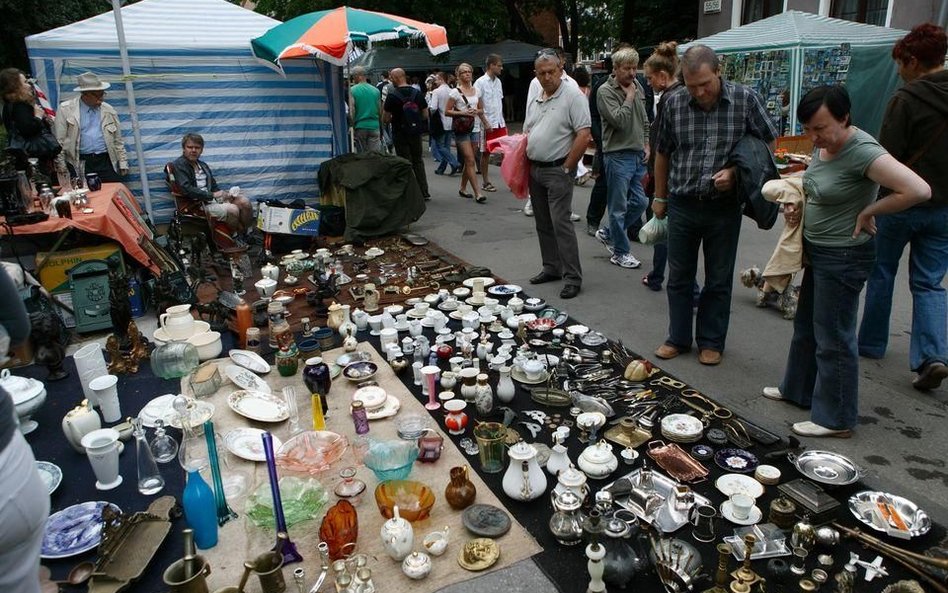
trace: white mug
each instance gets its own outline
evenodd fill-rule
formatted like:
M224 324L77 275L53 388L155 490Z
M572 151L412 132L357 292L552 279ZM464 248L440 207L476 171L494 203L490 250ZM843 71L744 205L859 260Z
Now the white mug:
M754 499L746 494L740 493L735 493L730 496L731 510L733 517L740 520L744 520L748 518L751 510L754 505Z
M81 443L85 450L97 480L95 487L100 490L110 490L119 486L122 482L122 477L119 472L119 432L113 429L107 428L95 430L87 434L82 438Z

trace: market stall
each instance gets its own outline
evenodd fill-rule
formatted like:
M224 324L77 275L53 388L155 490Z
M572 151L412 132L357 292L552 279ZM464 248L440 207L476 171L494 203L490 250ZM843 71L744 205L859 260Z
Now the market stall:
M858 23L792 10L692 42L709 46L722 56L722 71L724 78L750 86L760 93L782 136L800 134L802 129L796 119L795 108L802 96L811 89L826 84L845 84L852 99L852 118L854 124L874 135L878 133L887 100L898 84L897 68L891 58L891 50L896 41L906 35L907 31ZM691 44L684 44L679 48L683 53Z
M531 555L563 592L582 591L589 585L588 561L602 551L609 590L625 586L644 591L707 589L711 585L768 578L768 590L792 590L855 573L851 591L877 591L908 574L887 553L868 551L846 536L853 528L916 554L937 543L946 531L898 493L878 493L861 486L859 468L831 449L805 450L752 423L592 328L433 246L415 247L387 238L359 248L342 247L288 255L258 271L245 296L285 304L289 319L271 317L273 339L287 347L276 354L268 347L267 322L256 322L263 365L236 349L229 332L220 346L231 360L214 360L221 382L207 386L207 373L183 371L181 381L159 381L149 365L118 380L122 414L174 423L173 395L194 395L183 424L212 420L226 450L251 458L222 460L222 493L243 474L243 490L225 500L240 516L220 526L217 545L201 553L211 566L210 588L236 584L244 565L270 549L277 536L266 511L257 525L248 518L247 492L266 490L269 476L256 440L238 440L235 431L270 432L286 444L320 421L312 414L323 376L299 360L320 351L332 378L325 400L324 426L357 450L364 427L349 408L358 399L367 411L368 439L412 445L421 429L443 441L444 450L417 442L427 459L408 465L407 479L426 483L435 497L428 517L414 521L414 551L427 553L424 537L449 525L450 539L443 556L430 555L431 575L417 583L389 556L373 494L383 481L363 454L355 475L340 471L360 460L349 452L314 445L298 458L310 471L276 460L280 477L314 478L328 498L312 517L289 526L288 536L304 559L281 569L287 585L302 565L307 591L321 571L316 536L329 506L349 497L339 484L357 479L366 485L357 509L359 530L355 553L364 553L377 591L429 591ZM54 512L93 499L113 501L127 513L144 510L156 494L180 495L185 483L176 459L159 467L165 489L147 496L137 491L134 447L127 446L118 463L125 482L106 492L95 491L88 462L59 436L60 419L77 400L75 384L49 385L49 401L33 413L41 426L29 438L39 460L56 463L65 479L51 487ZM173 519L171 531L133 587L135 591L162 591L161 572L181 557L181 520ZM446 492L449 471L465 464L474 470L475 503L489 505L489 519L474 523ZM77 561L94 558L94 545L45 562L59 578ZM193 326L185 308L167 326L189 333ZM295 415L281 388L296 386ZM334 272L350 278L333 296ZM285 286L286 273L315 283ZM768 542L763 548L742 537L749 531ZM340 360L351 347L366 359ZM737 562L750 543L751 562ZM283 446L283 456L293 457L294 446ZM261 591L256 576L246 590ZM342 303L319 312L332 298ZM494 541L480 543L465 551L480 536ZM925 586L937 591L940 576ZM288 486L282 504L290 507ZM684 588L666 589L679 580Z

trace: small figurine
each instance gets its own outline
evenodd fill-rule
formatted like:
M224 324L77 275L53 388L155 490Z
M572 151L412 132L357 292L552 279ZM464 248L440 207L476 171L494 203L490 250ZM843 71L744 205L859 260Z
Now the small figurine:
M107 369L109 373L115 375L126 373L126 362L120 351L119 341L114 333L107 338L106 345L106 350L109 356L109 361L107 365Z
M127 276L116 263L109 261L109 284L110 290L109 294L110 314L112 325L116 332L120 349L124 352L128 352L130 347L129 337L127 333L128 325L132 318L131 311L131 304L129 300L129 285Z
M47 381L56 381L65 378L70 374L63 367L63 361L65 357L65 350L60 340L60 321L52 311L38 311L30 314L31 327L31 337L35 346L35 361L47 367L49 373Z

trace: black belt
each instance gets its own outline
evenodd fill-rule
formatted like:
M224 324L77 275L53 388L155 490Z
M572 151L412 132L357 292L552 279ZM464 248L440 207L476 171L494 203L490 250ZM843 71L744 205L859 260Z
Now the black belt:
M535 167L540 168L548 168L559 167L563 165L566 161L566 157L561 158L553 161L540 161L530 160L530 164Z
M80 153L80 158L87 158L85 159L96 157L106 156L108 155L107 151L102 153Z

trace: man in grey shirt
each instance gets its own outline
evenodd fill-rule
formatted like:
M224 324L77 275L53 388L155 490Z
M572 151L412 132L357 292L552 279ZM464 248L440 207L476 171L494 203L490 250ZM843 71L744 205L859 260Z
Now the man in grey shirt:
M540 247L543 267L539 273L530 279L530 284L539 284L565 278L565 285L559 294L562 299L571 299L579 294L582 282L582 274L576 237L570 217L575 169L589 142L591 121L587 99L575 85L562 84L562 63L554 50L542 50L535 59L535 73L543 91L536 100L528 102L524 130L528 137L526 153L531 165L529 186Z
M596 237L613 253L610 262L623 268L638 268L641 264L630 252L627 231L642 215L649 204L642 182L647 170L649 124L644 101L644 90L635 78L640 55L632 48L622 48L612 54L613 73L597 92L597 105L602 121L603 152L607 190L608 223L596 232Z

